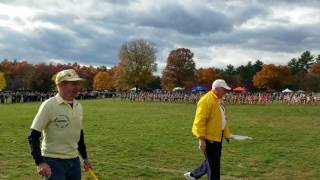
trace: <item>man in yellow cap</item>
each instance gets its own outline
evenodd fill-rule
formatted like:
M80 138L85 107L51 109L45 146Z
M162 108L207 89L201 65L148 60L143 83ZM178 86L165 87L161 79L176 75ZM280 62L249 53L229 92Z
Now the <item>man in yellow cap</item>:
M30 149L37 168L37 172L45 178L43 179L54 180L81 180L81 171L79 153L82 157L85 170L92 169L91 164L87 156L86 147L84 141L83 125L82 121L83 117L82 107L80 103L75 100L81 88L80 82L83 81L73 69L68 69L59 72L56 76L55 83L59 92L55 96L42 103L32 123L30 133L28 137ZM40 152L40 137L43 132L43 138Z
M212 91L210 91L201 97L197 105L195 117L192 129L193 134L198 138L199 144L199 149L203 151L206 159L195 169L191 172L184 173L185 178L189 180L194 180L198 179L207 173L208 180L220 180L220 163L222 146L222 142L223 138L229 139L231 138L231 134L229 129L225 111L225 109L220 100L227 91L231 89L226 83L223 79L218 79L213 82L212 87Z

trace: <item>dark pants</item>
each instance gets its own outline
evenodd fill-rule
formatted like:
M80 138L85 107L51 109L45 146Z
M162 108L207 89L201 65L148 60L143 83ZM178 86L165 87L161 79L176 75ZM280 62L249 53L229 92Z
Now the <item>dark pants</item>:
M45 157L45 161L50 167L52 172L50 177L44 177L45 180L81 180L81 169L80 162L79 158L67 159L51 158Z
M196 169L191 172L191 176L196 177L194 178L198 179L204 175L207 174L208 180L220 180L220 162L221 158L222 142L210 142L206 140L206 148L204 153L206 158Z

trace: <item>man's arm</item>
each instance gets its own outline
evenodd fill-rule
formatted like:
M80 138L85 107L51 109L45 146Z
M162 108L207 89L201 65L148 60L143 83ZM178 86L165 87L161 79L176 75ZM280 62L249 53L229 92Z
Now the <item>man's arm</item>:
M84 142L84 135L83 130L81 130L80 137L80 139L78 143L78 150L80 154L83 159L87 159L87 155L86 146Z
M40 146L40 142L41 132L37 131L38 130L31 129L28 138L29 146L31 154L34 160L36 165L38 165L44 162L44 160L41 154Z
M83 130L81 130L80 137L80 139L78 143L78 150L80 154L84 161L83 160L85 170L87 171L88 169L92 169L92 166L89 160L88 159L87 155L86 146L84 140L84 135Z
M195 116L192 128L192 133L198 138L205 138L206 134L207 123L209 116L210 111L209 110L209 100L207 95L206 95L202 97L197 104L196 113L195 111Z
M46 164L43 157L41 154L40 146L40 142L41 132L37 131L38 130L31 129L28 138L30 150L32 156L37 166L37 171L40 175L45 176L50 176L51 174L51 169L47 163Z

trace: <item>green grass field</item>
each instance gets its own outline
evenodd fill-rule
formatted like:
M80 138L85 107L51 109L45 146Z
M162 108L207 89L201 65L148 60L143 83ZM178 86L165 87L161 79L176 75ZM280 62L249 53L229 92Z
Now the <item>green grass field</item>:
M195 108L194 104L123 102L116 100L107 100L96 100L82 101L84 108L85 137L89 156L93 164L95 172L102 179L183 179L182 174L196 167L202 161L203 156L197 149L197 140L191 135L191 129ZM251 136L254 140L240 141L231 141L230 144L224 143L222 157L222 179L290 179L305 180L320 179L320 106L280 105L229 105L227 107L232 133L237 134ZM32 103L33 104L0 105L0 179L20 179L29 180L40 179L35 172L35 167L29 151L26 137L33 118L40 104ZM91 179L88 175L84 173L84 179Z

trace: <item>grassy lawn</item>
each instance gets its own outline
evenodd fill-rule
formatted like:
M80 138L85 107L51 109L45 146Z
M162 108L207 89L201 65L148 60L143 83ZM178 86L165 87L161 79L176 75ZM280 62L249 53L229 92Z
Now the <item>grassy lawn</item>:
M196 167L202 161L203 155L197 150L197 140L191 135L191 128L196 105L190 104L148 103L105 100L97 100L83 101L84 113L85 137L89 156L93 164L96 173L102 179L183 179L182 174ZM232 132L236 134L251 136L254 140L240 141L231 141L230 144L224 143L222 159L222 179L320 179L320 110L320 106L280 105L231 105L227 106ZM29 152L26 138L33 118L40 103L30 104L0 105L0 179L20 179L29 180L40 179L35 172L35 167ZM84 179L90 179L88 175L84 173Z

